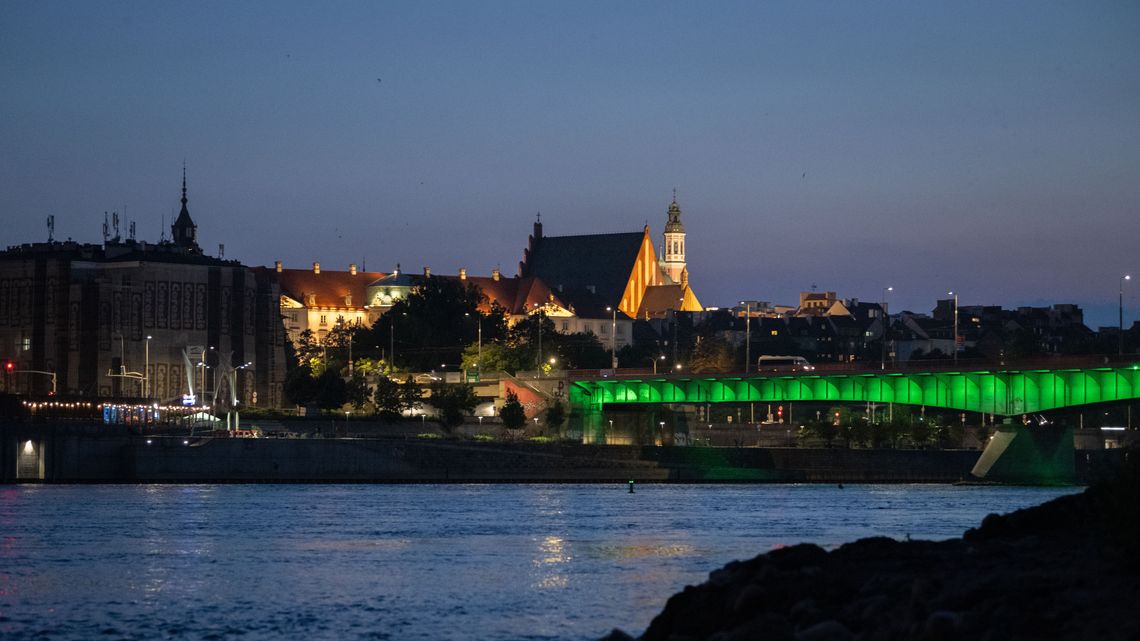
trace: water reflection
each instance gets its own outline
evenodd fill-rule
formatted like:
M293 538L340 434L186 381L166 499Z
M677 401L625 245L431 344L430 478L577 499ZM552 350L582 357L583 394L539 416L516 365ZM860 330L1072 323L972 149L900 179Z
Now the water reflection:
M0 615L0 637L35 637L49 620L53 639L85 639L106 636L141 638L390 638L434 640L597 639L617 624L633 630L646 626L671 594L731 560L749 558L780 544L809 540L831 545L874 534L899 538L919 532L942 537L956 536L987 514L1038 503L1067 490L1030 488L955 488L939 486L704 486L650 485L630 496L621 485L215 486L22 487L2 492L0 516L6 528L0 541Z

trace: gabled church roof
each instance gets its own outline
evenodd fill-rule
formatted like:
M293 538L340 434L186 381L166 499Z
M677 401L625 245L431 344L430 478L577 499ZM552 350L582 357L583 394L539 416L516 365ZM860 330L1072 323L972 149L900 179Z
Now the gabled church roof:
M618 305L624 293L644 238L644 232L634 232L536 238L525 262L519 266L523 276L538 276L557 292L560 286L574 290L591 290L610 305Z

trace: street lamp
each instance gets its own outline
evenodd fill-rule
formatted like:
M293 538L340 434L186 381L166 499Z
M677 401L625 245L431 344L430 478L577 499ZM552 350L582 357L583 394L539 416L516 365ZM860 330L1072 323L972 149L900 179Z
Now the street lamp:
M618 365L616 357L616 315L617 311L616 307L608 306L607 305L606 310L612 312L611 341L611 366L613 369L617 369Z
M883 315L883 328L881 338L881 370L885 370L886 343L887 339L887 331L889 323L889 315L887 312L887 293L893 291L893 286L888 286L883 288L881 301L882 301L881 307Z
M482 317L481 313L476 312L477 328L477 357L476 368L481 379L481 345L482 325L481 327ZM470 317L471 313L465 312L464 315Z
M953 321L953 346L952 350L954 363L956 366L958 359L958 317L959 313L958 302L958 294L953 291L949 291L948 294L954 296Z
M661 354L656 358L651 360L653 367L653 373L655 376L658 372L658 361L665 361L665 355Z
M150 399L149 376L149 343L152 338L151 334L146 336L145 350L144 373L144 398Z
M536 302L534 305L536 311L535 315L537 322L537 358L536 363L537 373L537 377L542 377L542 371L542 309Z
M1124 340L1123 331L1123 287L1124 281L1131 279L1130 274L1126 274L1121 276L1119 282L1119 306L1118 329L1118 354L1123 356L1123 344Z
M750 359L750 320L751 316L750 309L750 302L740 301L740 304L745 305L746 311L746 341L745 364L744 373L748 374L750 366L749 367Z

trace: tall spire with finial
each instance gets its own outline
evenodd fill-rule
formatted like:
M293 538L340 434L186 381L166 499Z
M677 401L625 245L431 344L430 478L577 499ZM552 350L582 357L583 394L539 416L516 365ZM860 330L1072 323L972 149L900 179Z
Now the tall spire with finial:
M177 218L171 226L172 239L175 244L185 248L194 253L200 253L197 241L197 228L189 214L188 207L186 172L186 167L184 161L182 181L181 209Z
M676 200L676 189L673 188L673 199L667 211L667 220L664 230L664 237L663 266L671 281L675 283L681 283L682 273L686 268L685 253L685 230L681 220L681 210Z

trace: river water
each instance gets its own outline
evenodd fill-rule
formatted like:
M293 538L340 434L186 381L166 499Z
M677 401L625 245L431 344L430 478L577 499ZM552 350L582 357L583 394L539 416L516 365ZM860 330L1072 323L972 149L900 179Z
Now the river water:
M731 560L748 558L781 545L810 541L830 546L872 535L937 539L955 537L987 515L1037 504L1079 488L966 487L917 485L640 485L633 494L615 485L270 485L38 486L0 486L0 638L95 639L398 639L451 640L596 639L616 626L635 634L643 630L671 594Z

